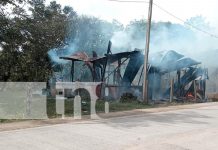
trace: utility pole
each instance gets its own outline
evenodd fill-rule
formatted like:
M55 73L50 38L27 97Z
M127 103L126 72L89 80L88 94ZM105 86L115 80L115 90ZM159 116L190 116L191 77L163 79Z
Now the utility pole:
M148 21L147 24L146 39L145 53L144 64L144 76L143 91L143 99L145 103L148 103L148 82L147 78L148 72L147 67L148 69L148 58L149 52L150 36L151 23L152 15L152 10L153 0L150 0L149 3Z

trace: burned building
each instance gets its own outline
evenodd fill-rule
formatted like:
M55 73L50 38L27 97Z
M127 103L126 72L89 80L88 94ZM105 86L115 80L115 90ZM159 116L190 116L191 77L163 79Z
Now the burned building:
M102 57L98 57L97 53L93 51L93 57L88 57L87 53L81 52L75 53L70 56L60 57L60 59L70 60L72 62L71 69L71 82L80 81L78 82L83 82L83 81L75 77L75 70L78 69L76 63L79 62L84 62L83 66L87 66L92 78L92 82L98 82L102 83L96 88L96 95L100 98L117 100L125 93L130 93L138 97L139 100L142 99L143 82L144 64L144 55L141 50L137 49L133 51L127 52L122 52L113 54L111 50L111 42L109 42L107 53ZM207 70L200 67L201 63L193 59L180 54L173 50L170 50L153 54L149 56L149 64L147 69L148 71L148 91L150 100L169 100L173 94L173 99L178 100L192 99L199 100L205 100L206 79L208 79Z

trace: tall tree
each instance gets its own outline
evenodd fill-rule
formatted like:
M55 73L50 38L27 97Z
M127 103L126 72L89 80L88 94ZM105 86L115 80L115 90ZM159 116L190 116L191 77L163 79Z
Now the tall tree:
M50 73L50 63L48 58L47 53L50 49L54 47L58 47L64 44L65 39L66 35L68 22L70 17L76 16L76 14L71 7L66 7L63 9L61 9L61 5L57 4L55 1L51 2L49 6L45 6L44 0L33 0L25 3L29 8L31 14L26 15L25 10L20 8L18 9L18 5L15 6L11 14L15 14L11 17L6 15L6 11L4 9L1 13L1 20L0 45L1 43L0 67L1 71L0 76L1 80L6 81L47 81ZM15 3L17 1L9 1L8 4ZM7 5L6 2L1 4L5 6Z

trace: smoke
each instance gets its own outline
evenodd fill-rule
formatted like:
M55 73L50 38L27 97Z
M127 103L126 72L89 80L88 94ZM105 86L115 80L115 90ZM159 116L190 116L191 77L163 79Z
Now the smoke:
M62 56L69 56L79 51L81 52L81 51L85 52L89 55L91 55L92 51L96 51L98 54L100 56L105 54L107 49L107 45L113 34L115 30L119 30L122 28L122 24L119 23L114 20L112 23L93 17L87 16L79 16L75 19L75 22L70 23L69 26L68 32L66 36L67 36L64 42L66 43L64 46L52 49L48 52L48 54L50 58L52 63L57 64L66 64L67 62L66 60L62 60L58 58Z
M113 44L112 46L112 50L114 53L116 52L131 51L135 49L136 48L140 49L144 49L145 45L145 24L142 24L141 21L136 21L133 23L129 23L131 24L127 25L125 29L118 31L114 32L112 37L111 40Z
M69 61L59 59L59 57L64 56L68 56L78 51L83 51L90 55L93 50L97 52L99 57L106 53L107 45L109 40L113 41L112 42L112 53L115 53L134 50L136 48L143 50L145 48L146 24L146 20L135 20L131 22L125 27L117 21L111 23L106 21L100 20L96 18L90 17L82 16L76 20L76 25L69 30L71 36L67 37L65 41L66 45L59 48L51 49L48 53L49 56L53 65L57 67L57 64L65 65L70 64ZM218 52L217 39L195 29L185 25L172 23L168 22L152 22L149 59L155 55L156 61L160 56L155 53L163 51L173 50L188 57L192 58L199 62L202 62L202 66L212 68L216 67L216 59ZM190 24L193 24L197 27L201 29L214 34L218 33L216 29L211 27L205 20L202 16L198 16L186 21ZM68 71L61 71L64 72L69 73L69 68L71 67L66 68L62 67L64 69L68 69ZM76 73L80 69L76 69ZM75 74L80 74L79 72Z
M113 50L117 48L116 52L117 52L122 49L124 49L124 51L127 47L131 47L132 46L128 44L131 44L131 38L130 38L131 36L127 33L124 31L118 31L116 32L115 32L111 40L111 41L113 44Z
M71 65L71 61L62 59L60 59L60 57L69 56L73 54L76 50L77 49L76 42L74 44L73 42L68 45L66 45L60 48L55 48L48 51L48 55L50 59L52 65L52 69L54 72L53 76L50 79L55 78L56 81L71 81L71 75L70 71Z
M102 56L106 51L108 41L111 40L113 44L112 47L112 52L114 53L126 51L131 51L136 48L141 49L145 48L146 20L135 20L131 22L125 27L118 22L114 22L110 23L105 21L100 20L96 18L82 16L77 19L77 26L73 28L78 32L68 35L72 35L66 39L67 43L64 47L52 49L48 53L53 63L59 63L63 64L68 62L65 60L60 60L59 57L62 56L68 56L78 51L84 51L90 55L93 50ZM214 61L216 58L218 46L217 45L217 39L197 30L186 25L170 23L171 22L153 22L152 25L151 31L150 50L150 54L159 52L161 51L174 50L184 55L195 59L202 62L204 66L208 67L216 65ZM211 27L204 17L200 16L196 16L187 20L187 24L192 24L200 29L214 34L218 33L216 28Z
M197 16L192 18L187 21L188 24L192 24L199 29L192 28L184 24L176 24L165 22L152 22L151 34L150 45L149 61L152 61L153 64L160 64L159 58L160 59L162 55L158 52L163 52L173 50L185 56L185 57L189 57L197 61L203 63L200 65L204 68L208 68L209 74L209 78L213 77L212 75L216 70L218 68L217 64L218 50L218 39L206 33L217 35L218 33L217 28L211 27L209 23L205 22L205 18L201 16ZM119 52L127 50L134 50L135 48L144 49L145 47L146 41L145 37L146 33L146 21L136 21L135 23L131 23L123 30L118 32L114 32L113 36L111 39L113 43L112 52ZM217 81L213 80L208 80L207 84L209 88L207 90L214 86ZM164 66L169 68L169 64ZM175 61L171 61L172 64ZM173 58L169 60L174 60ZM200 29L201 31L197 30Z
M59 48L55 48L48 51L48 55L50 59L53 64L66 64L70 62L67 60L60 59L60 57L69 56L71 55L76 51L77 47L76 43L78 42L73 43L75 42L70 43L69 45L65 45L64 47Z
M60 57L60 53L59 55L57 49L53 49L49 51L48 54L50 59L53 64L64 64L68 62L64 60L59 58Z
M194 59L197 61L202 62L203 67L212 67L216 66L215 60L218 53L218 47L217 43L218 39L200 31L190 27L186 25L169 23L170 22L153 22L151 30L150 51L150 56L158 52L162 51L173 50L186 56ZM113 36L111 40L113 44L112 51L117 52L129 50L133 50L136 48L143 49L145 48L146 22L147 21L141 20L129 24L126 29L118 32L114 32ZM209 25L202 16L194 17L187 21L188 23L193 24L197 27L205 31L215 34L217 33L215 28L210 27Z

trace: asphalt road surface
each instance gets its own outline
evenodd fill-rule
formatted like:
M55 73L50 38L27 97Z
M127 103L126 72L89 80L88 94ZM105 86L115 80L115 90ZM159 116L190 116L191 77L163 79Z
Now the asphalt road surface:
M121 149L133 150L137 149L142 150L186 150L190 149L197 150L218 150L218 104L214 104L213 106L206 106L204 107L179 110L173 110L165 112L147 113L136 115L120 117L115 117L107 119L83 121L48 126L0 132L0 150L123 150Z

